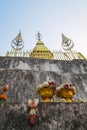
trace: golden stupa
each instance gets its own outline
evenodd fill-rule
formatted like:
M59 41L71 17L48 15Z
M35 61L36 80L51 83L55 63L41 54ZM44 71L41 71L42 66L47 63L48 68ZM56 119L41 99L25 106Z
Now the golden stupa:
M35 58L48 59L53 59L53 54L45 45L41 40L41 34L38 32L37 36L38 40L36 44L36 45L33 50L30 54L30 57Z

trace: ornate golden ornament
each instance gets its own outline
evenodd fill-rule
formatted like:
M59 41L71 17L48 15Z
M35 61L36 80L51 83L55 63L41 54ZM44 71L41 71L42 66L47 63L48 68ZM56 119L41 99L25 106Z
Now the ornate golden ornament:
M56 89L56 84L53 82L47 81L49 82L44 82L44 83L36 87L38 88L36 89L39 94L45 103L46 102L51 102L51 100L53 96Z
M74 85L66 83L63 84L56 88L56 96L59 97L63 98L67 101L65 102L72 102L72 99L75 93L76 93L76 89Z

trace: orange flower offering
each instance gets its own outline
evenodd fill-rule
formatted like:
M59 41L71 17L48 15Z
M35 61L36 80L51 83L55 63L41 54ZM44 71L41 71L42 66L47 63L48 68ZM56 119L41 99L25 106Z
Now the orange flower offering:
M0 96L0 100L1 99L7 100L7 96L5 94L1 94Z
M9 88L8 85L5 85L3 89L4 92L9 90L7 89Z

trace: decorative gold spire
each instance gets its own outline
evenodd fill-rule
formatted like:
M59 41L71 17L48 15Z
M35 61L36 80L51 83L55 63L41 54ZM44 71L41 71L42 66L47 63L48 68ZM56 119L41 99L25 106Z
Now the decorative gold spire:
M24 46L23 42L24 44L22 37L20 30L18 34L13 40L12 39L11 45L13 49L19 50L23 48Z
M19 29L19 32L15 39L17 42L23 42L22 35L21 36L21 31Z
M65 50L71 50L73 48L74 44L72 40L67 37L63 34L62 35L62 48Z
M62 35L62 48L65 50L70 51L70 52L74 59L75 59L75 57L71 49L73 48L74 44L72 40L67 37L63 34ZM66 56L66 51L65 54Z
M53 54L44 44L41 40L41 35L38 30L37 37L38 41L37 41L36 45L30 55L30 57L35 58L48 59L52 59L53 58Z
M62 33L61 36L62 34L62 43L68 43L66 42L70 41L72 40L67 37Z
M24 43L22 38L21 31L19 31L18 35L12 40L11 45L13 49L14 50L9 51L11 52L7 51L6 56L12 56L16 57L16 56L20 55L21 51L19 50L22 50L24 46Z

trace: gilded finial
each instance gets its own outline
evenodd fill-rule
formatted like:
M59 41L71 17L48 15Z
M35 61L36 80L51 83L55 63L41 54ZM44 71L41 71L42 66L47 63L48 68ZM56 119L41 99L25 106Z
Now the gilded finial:
M38 30L37 37L38 41L42 40L41 39L41 34Z

